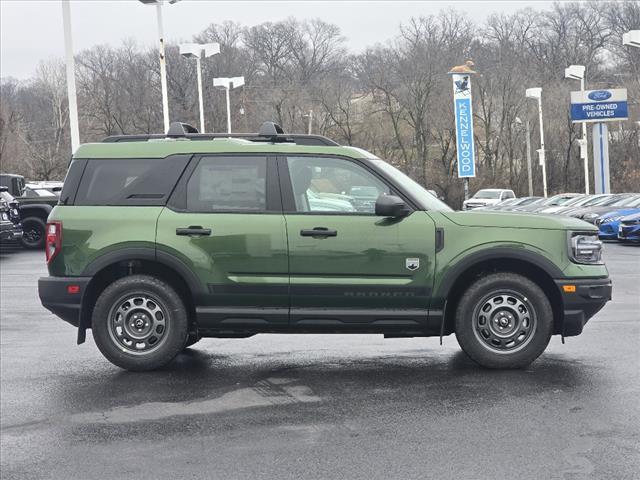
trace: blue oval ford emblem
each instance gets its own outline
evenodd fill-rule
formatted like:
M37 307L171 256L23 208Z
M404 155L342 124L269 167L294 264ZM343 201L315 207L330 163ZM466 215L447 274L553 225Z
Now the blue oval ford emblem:
M588 94L588 98L595 101L601 101L609 99L612 95L610 91L603 90L599 90L597 91L592 91L592 92Z

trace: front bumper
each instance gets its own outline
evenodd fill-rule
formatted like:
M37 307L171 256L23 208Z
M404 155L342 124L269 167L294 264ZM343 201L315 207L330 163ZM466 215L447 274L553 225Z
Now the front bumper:
M559 289L562 296L564 308L564 319L561 334L566 337L579 335L590 318L594 316L612 298L612 284L610 278L599 278L597 279L564 279L555 281Z
M599 238L602 240L616 240L618 233L618 223L608 222L610 223L604 223L599 225Z
M23 235L22 228L20 224L14 224L10 222L3 222L0 226L0 243L12 243L17 241L21 239Z
M640 241L640 225L636 224L628 225L624 224L620 224L617 234L617 239L621 240Z
M91 277L41 277L38 281L38 291L41 302L44 307L60 318L74 326L79 327L79 322L83 296Z

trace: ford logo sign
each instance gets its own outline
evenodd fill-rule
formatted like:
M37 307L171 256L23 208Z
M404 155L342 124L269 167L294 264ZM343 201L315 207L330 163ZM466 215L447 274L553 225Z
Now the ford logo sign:
M609 99L612 95L610 91L603 90L599 90L597 91L593 91L588 94L588 98L595 101L601 101Z

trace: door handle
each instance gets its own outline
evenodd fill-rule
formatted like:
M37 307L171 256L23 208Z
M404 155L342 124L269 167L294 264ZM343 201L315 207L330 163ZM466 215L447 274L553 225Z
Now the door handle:
M333 237L337 236L337 230L329 229L325 227L316 227L312 229L302 229L299 234L304 237Z
M186 228L176 228L176 235L181 236L211 236L212 230L208 228L204 228L200 226L190 226Z

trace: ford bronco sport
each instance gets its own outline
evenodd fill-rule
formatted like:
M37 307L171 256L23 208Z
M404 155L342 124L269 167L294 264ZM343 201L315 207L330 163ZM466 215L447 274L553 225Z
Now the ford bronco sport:
M152 370L167 364L186 347L203 337L240 338L262 333L379 333L388 338L455 335L464 351L475 361L488 368L526 367L544 351L552 335L573 336L581 333L584 325L611 297L611 283L602 260L597 228L577 219L523 214L454 211L403 173L366 151L338 144L322 136L285 135L277 125L267 122L257 134L199 134L183 124L173 124L167 135L109 137L102 143L81 145L72 159L60 199L48 218L45 247L49 276L38 280L42 305L77 328L78 344L83 342L88 328L104 356L116 365L129 370Z

